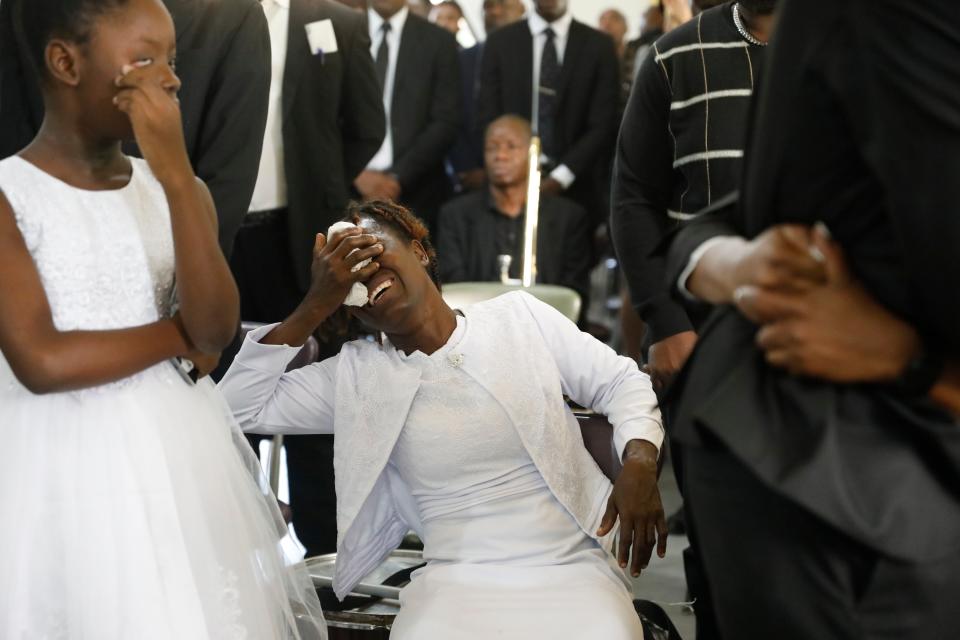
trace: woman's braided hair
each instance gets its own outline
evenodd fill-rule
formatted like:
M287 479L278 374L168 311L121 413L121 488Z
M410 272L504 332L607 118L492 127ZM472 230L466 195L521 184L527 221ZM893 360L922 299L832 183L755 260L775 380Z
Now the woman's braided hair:
M346 214L343 220L358 224L362 218L373 218L396 232L401 238L405 238L409 241L419 241L423 247L429 260L428 273L439 290L441 286L437 255L429 236L429 231L423 221L416 216L413 212L403 206L388 200L375 200L362 203L353 202L348 205Z
M415 240L421 244L429 261L426 268L429 276L439 290L441 285L437 255L429 236L429 231L425 224L409 209L390 200L374 200L366 202L351 202L347 207L343 221L359 225L362 219L370 218L393 231L397 237L411 242ZM370 333L348 311L345 307L341 307L322 324L318 331L319 337L326 342L351 340Z

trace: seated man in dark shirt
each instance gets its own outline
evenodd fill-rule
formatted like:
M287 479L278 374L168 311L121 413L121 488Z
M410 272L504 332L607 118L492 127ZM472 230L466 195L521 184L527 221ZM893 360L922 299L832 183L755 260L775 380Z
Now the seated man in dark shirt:
M528 173L527 157L531 136L530 122L518 116L506 115L493 121L486 130L484 152L488 188L461 196L447 203L440 211L437 247L442 281L500 281L500 256L511 255L509 276L518 279L521 270ZM538 283L567 286L579 292L586 308L591 262L591 225L586 209L561 197L541 195L537 247Z

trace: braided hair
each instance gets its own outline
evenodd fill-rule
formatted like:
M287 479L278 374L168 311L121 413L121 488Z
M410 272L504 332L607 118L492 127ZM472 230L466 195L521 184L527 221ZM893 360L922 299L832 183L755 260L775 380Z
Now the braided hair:
M428 227L412 211L394 202L387 200L375 200L361 203L355 201L348 204L345 215L341 220L357 225L365 218L373 219L393 232L397 237L405 239L409 242L418 241L424 249L429 262L426 268L428 274L439 291L441 287L439 264L436 251L430 240ZM325 342L350 340L371 333L345 309L341 307L322 324L318 331L319 337Z
M372 218L395 232L400 238L405 238L409 241L418 241L423 247L429 260L427 270L432 280L439 290L441 286L439 271L439 265L436 252L429 237L429 231L423 221L413 214L413 212L403 206L388 200L375 200L362 203L353 202L348 205L346 214L343 220L359 225L362 218Z
M91 37L96 19L110 11L127 4L128 0L3 0L3 4L8 5L13 3L13 30L18 37L20 49L26 53L36 73L45 78L45 49L52 38L61 38L82 45L88 43Z

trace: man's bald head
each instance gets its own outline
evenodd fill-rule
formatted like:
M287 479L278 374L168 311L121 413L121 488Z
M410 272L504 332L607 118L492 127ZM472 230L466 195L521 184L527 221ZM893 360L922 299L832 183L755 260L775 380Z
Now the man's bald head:
M485 166L490 184L495 187L507 187L521 184L526 180L528 168L528 150L532 134L530 122L522 117L508 114L500 117L489 124L486 130L484 149Z
M525 8L521 0L484 0L483 5L483 13L485 30L488 35L496 29L519 20L522 18L525 12Z
M488 125L485 131L485 139L490 137L491 133L496 129L505 128L518 133L528 146L532 133L532 128L530 122L526 119L518 115L512 114L507 114L497 118Z
M604 32L611 36L618 48L622 43L628 30L628 25L625 17L618 9L608 9L600 15L598 23L599 30Z

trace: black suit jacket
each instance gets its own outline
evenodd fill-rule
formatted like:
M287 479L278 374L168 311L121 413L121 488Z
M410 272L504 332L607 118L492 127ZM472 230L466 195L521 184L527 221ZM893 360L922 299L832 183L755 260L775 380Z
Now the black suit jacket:
M600 184L603 167L613 156L616 133L619 95L619 64L613 43L608 36L575 20L571 23L561 71L555 132L558 155L556 163L565 165L577 176L568 193L587 209L595 219L606 218L608 212L598 210L601 188L605 190L610 186ZM524 20L495 30L485 43L481 65L481 81L478 113L481 130L498 117L505 114L518 114L530 120L532 113L532 98L533 40L528 21Z
M495 216L502 215L494 211L490 194L487 188L452 199L441 210L437 249L442 282L481 281L499 281L500 275L497 263L496 231ZM578 292L585 304L588 300L591 261L592 224L586 211L574 202L561 197L545 196L541 199L537 241L538 254L537 259L538 279L539 283L566 286Z
M187 148L195 173L206 182L213 196L220 224L219 233L221 247L228 256L233 239L248 208L258 171L267 111L270 77L270 46L268 29L262 10L256 0L163 0L174 20L177 36L178 75L181 79L180 104ZM36 134L42 121L43 106L36 78L26 59L7 36L11 31L9 16L10 2L2 2L2 43L0 66L0 121L4 122L0 136L0 158L12 155L28 144ZM124 149L129 153L140 155L133 144Z
M960 351L960 259L960 65L960 5L953 0L911 3L888 0L786 0L755 110L739 206L729 206L700 218L679 233L671 249L667 276L674 283L694 250L705 238L732 233L753 237L774 224L825 222L843 247L852 270L879 302L907 319L928 337L930 346L956 358ZM798 378L767 366L753 339L757 329L730 307L716 310L701 332L700 342L675 388L678 411L673 420L674 436L695 447L715 437L772 487L847 534L881 552L910 560L932 560L960 549L960 430L955 419L923 400L904 398L882 385L843 385Z
M376 74L370 54L367 27L362 15L331 0L293 0L290 5L289 34L282 92L284 160L288 194L288 229L290 250L299 285L304 292L310 285L310 268L315 237L344 215L353 181L380 147L385 133L385 116ZM312 55L304 27L309 23L326 19L332 21L338 49L336 53Z
M451 190L444 169L444 160L457 135L461 117L461 95L460 74L456 41L450 33L411 13L405 20L397 62L390 117L394 156L392 171L398 177L403 192L400 200L412 209L432 226L439 207Z
M483 43L479 43L474 46L459 52L463 114L457 139L450 152L449 161L455 172L462 172L483 167L483 136L477 127L476 116L480 79L480 65L483 49Z

